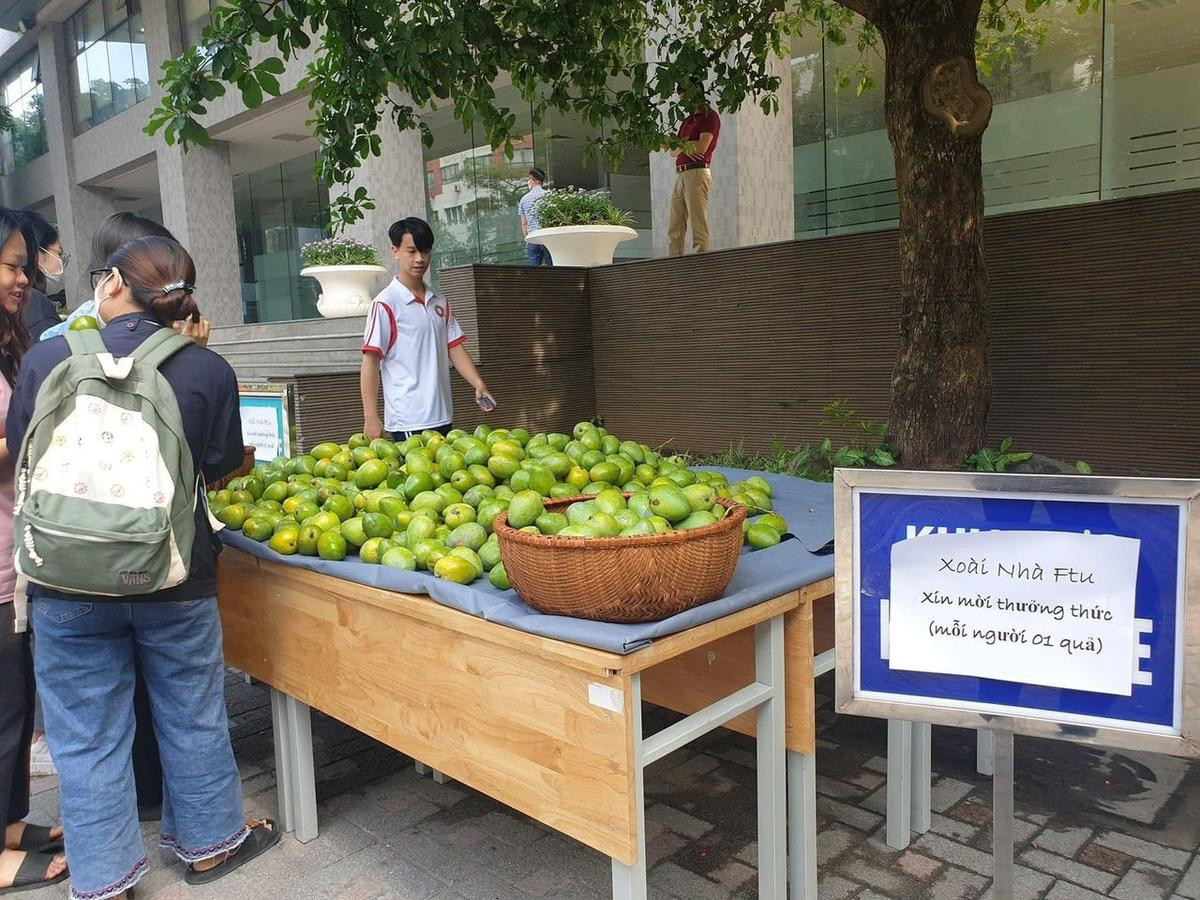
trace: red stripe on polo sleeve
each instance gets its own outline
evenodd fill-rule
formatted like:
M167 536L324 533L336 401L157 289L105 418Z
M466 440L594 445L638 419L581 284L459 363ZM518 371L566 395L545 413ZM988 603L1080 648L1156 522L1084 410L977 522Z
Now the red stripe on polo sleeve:
M380 349L376 347L368 345L364 345L361 352L374 354L382 359L384 355Z
M463 335L449 342L448 347L450 350L464 343L467 339L465 335Z

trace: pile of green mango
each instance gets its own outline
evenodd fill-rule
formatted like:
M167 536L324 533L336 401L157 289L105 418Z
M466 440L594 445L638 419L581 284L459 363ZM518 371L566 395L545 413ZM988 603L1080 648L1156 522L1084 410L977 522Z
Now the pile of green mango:
M663 456L645 444L619 440L591 422L580 422L571 435L479 426L472 434L457 428L445 436L429 430L399 443L354 434L345 444L322 443L303 455L256 466L252 472L207 495L211 511L226 526L285 555L299 554L337 561L355 553L361 562L424 572L465 585L485 576L498 589L510 588L491 523L504 511L513 527L545 534L596 538L652 534L710 525L728 514L717 498L729 499L748 507L744 541L754 550L778 544L788 524L773 511L769 482L757 475L732 485L719 473L690 470L680 457ZM590 498L570 505L564 514L545 512L545 500L579 495Z

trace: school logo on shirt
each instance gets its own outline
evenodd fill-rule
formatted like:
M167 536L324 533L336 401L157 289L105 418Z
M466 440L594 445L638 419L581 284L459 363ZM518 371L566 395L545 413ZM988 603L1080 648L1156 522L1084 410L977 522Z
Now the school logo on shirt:
M434 308L437 315L443 318L445 317L445 310L442 304L435 304Z

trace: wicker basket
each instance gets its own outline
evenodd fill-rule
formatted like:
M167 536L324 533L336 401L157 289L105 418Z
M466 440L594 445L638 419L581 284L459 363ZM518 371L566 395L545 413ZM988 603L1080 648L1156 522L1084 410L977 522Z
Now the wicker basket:
M730 511L728 516L714 524L684 531L644 536L597 538L547 536L518 531L508 524L506 512L497 517L493 526L499 542L501 557L512 586L526 603L544 613L615 622L643 622L665 618L721 596L735 572L742 545L745 508L731 501L719 500ZM545 503L546 512L561 512L572 503L592 498L577 496Z
M234 480L250 474L255 465L255 457L256 447L248 444L244 449L242 463L238 468L209 485L207 490L220 490L226 487Z

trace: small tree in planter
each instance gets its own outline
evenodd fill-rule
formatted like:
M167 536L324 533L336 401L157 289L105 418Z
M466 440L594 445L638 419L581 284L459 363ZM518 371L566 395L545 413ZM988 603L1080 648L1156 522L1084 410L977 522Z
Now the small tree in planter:
M299 251L305 266L299 274L317 279L322 286L322 293L317 302L318 311L325 317L338 317L361 316L367 314L373 293L373 283L377 277L387 271L379 262L377 251L368 244L349 238L329 238L303 245Z
M611 264L617 244L636 237L633 215L614 204L608 191L569 188L550 191L536 203L536 209L540 227L526 235L527 242L543 244L548 248L556 266L590 266Z

